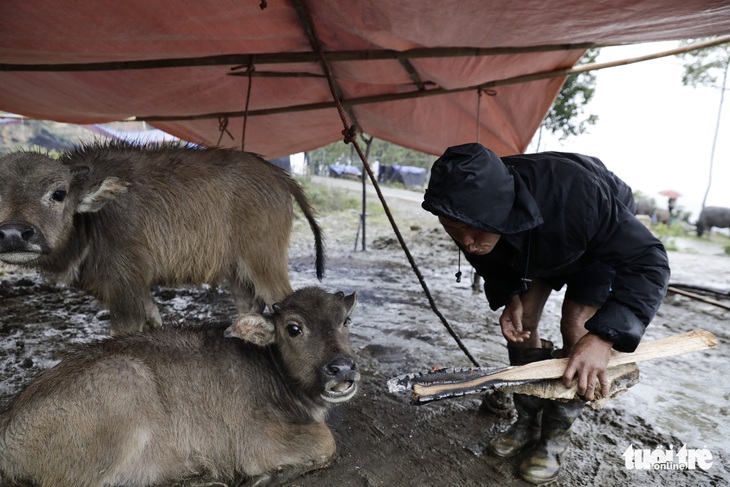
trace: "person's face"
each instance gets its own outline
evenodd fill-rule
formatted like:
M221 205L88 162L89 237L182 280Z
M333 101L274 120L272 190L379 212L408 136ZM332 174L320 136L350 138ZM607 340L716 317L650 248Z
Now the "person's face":
M465 224L451 220L439 215L439 221L450 236L465 248L467 253L478 255L484 255L490 253L500 239L500 235L476 229Z

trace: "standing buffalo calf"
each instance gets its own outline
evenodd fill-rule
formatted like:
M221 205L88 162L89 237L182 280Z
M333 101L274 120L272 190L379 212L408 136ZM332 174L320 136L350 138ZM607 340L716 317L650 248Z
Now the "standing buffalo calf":
M722 207L714 207L710 206L702 209L701 213L696 224L697 234L698 237L703 235L705 231L710 231L712 227L725 228L730 228L730 208Z
M214 284L227 281L239 312L258 311L292 293L288 272L288 255L293 214L292 196L308 220L315 237L317 277L322 278L324 263L322 235L303 190L288 173L253 154L231 150L162 146L148 148L124 143L84 146L56 161L39 153L23 152L0 156L0 261L38 269L45 274L88 291L110 308L112 335L140 330L145 322L157 327L162 321L150 294L151 285Z
M138 487L199 477L231 480L250 476L250 485L268 485L286 481L309 470L326 466L335 454L335 439L324 421L328 405L349 400L355 394L359 377L348 336L349 316L356 303L356 295L329 294L317 287L302 288L274 306L271 316L254 313L240 314L229 328L212 325L202 329L160 330L111 338L77 350L33 381L0 415L0 482L29 481L42 487L92 487L115 486Z

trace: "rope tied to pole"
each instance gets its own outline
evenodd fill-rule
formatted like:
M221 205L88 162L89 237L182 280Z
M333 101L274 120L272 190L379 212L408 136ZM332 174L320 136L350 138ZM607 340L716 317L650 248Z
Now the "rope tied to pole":
M355 125L350 125L349 128L346 128L341 132L344 138L343 142L347 144L355 144L356 142L357 129Z
M255 69L253 64L248 67L247 71L248 77L247 92L245 108L243 117L243 121L241 147L241 151L245 151L245 139L248 117L249 107L251 95L253 73Z
M335 86L333 75L324 55L319 38L310 13L305 4L304 0L295 0L300 6L312 35L315 48L329 85L332 96L344 127L342 132L345 143L351 143L361 160L364 168L368 175L394 232L407 258L423 289L431 308L462 351L476 368L480 366L478 362L472 355L463 343L453 328L439 310L422 275L405 242L392 215L366 157L356 139L357 128L350 124Z
M226 116L218 117L218 122L219 126L218 129L220 133L217 143L216 142L216 147L219 147L224 133L228 134L229 137L233 140L235 140L234 136L228 131L227 126L228 128L229 119L227 115Z

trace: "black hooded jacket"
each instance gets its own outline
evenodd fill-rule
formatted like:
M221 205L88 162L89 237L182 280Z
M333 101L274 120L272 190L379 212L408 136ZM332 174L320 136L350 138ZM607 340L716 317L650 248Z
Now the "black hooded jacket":
M505 305L513 295L527 290L521 278L544 278L568 275L596 262L603 262L616 271L608 299L585 325L589 331L613 342L616 350L630 352L636 348L647 326L655 315L666 292L670 273L665 247L633 216L634 204L631 188L606 168L598 159L577 154L549 152L500 157L479 144L466 144L449 148L434 164L422 207L433 213L484 231L500 234L501 238L491 253L480 256L464 253L467 259L484 280L485 291L491 308L495 310Z

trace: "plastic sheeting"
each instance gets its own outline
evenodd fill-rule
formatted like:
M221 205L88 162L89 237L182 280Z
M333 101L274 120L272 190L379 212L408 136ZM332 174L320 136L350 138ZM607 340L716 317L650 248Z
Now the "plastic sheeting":
M379 164L378 181L382 183L399 183L410 189L424 189L426 184L428 174L426 168L410 166L391 165Z
M529 47L569 43L617 44L703 37L730 33L730 2L713 0L617 0L613 1L555 0L508 2L493 0L364 0L350 3L332 0L283 1L240 0L116 1L6 0L0 3L0 110L37 118L85 124L137 118L158 120L153 125L176 136L203 145L241 147L243 117L226 115L243 112L249 102L244 149L272 158L308 150L342 139L343 126L335 108L315 105L333 101L321 64L315 58L282 60L281 55L313 52L298 5L310 12L315 32L326 57L345 52L407 52L415 49ZM347 118L365 133L403 146L438 155L448 146L477 140L503 155L524 151L562 85L562 77L498 87L478 97L477 89L395 101L353 104ZM532 73L570 67L583 55L583 48L483 56L412 57L407 64L398 59L329 61L341 98L350 102L376 96L436 90L453 90ZM234 64L95 71L30 71L17 65L84 63L192 58L242 54ZM249 99L246 68L253 68ZM206 117L172 121L169 117Z

